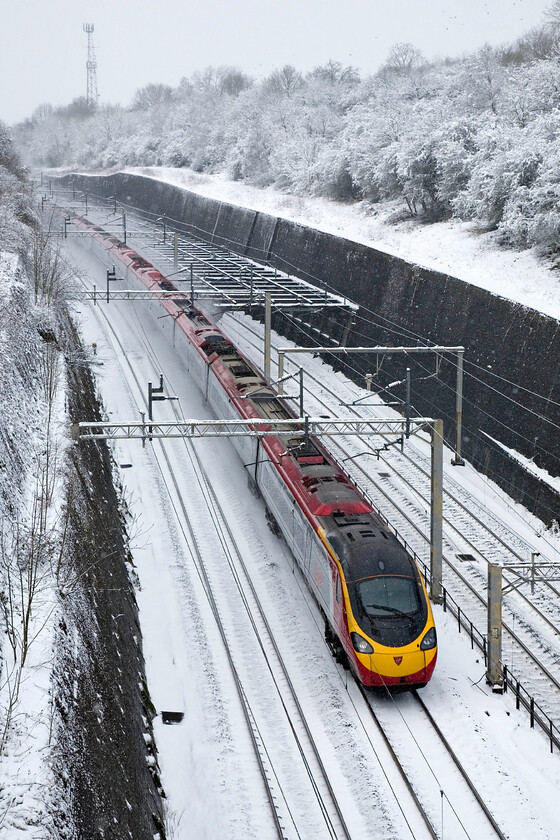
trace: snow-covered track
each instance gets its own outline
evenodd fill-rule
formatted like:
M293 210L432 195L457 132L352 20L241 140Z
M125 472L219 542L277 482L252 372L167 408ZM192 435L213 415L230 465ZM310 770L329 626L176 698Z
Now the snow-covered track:
M164 445L157 459L165 462L160 468L170 499L188 533L189 549L194 555L231 670L279 838L300 837L312 832L314 836L345 840L352 839L320 752L261 604L243 559L243 555L192 442L183 441L192 470L187 483L198 483L201 492L196 497L204 500L193 514L193 506L186 507L184 487L185 477ZM118 336L106 319L121 358L126 361L129 377L138 397L143 390ZM212 563L208 562L208 542L213 536L216 540ZM271 679L277 702L271 701L271 692L262 689ZM235 637L247 637L252 631L251 644L237 642ZM289 749L289 759L281 755L291 742L295 748ZM239 633L234 626L241 621L246 628ZM298 761L300 766L297 784L293 779ZM259 650L264 664L259 664ZM157 363L152 347L151 354Z
M425 765L425 774L414 773L415 785L413 794L431 822L434 838L443 836L443 825L438 829L440 814L439 808L446 808L446 836L473 838L478 837L507 839L507 835L498 824L485 800L453 748L417 691L394 697L390 695L385 698L361 689L375 724L406 776L412 775L412 768L420 755ZM440 768L438 776L432 769L436 766ZM446 768L444 777L441 773L441 768Z
M311 829L313 835L352 840L354 835L348 827L317 743L275 638L243 557L243 551L238 545L208 474L191 441L183 441L174 447L182 445L193 469L186 480L189 488L198 483L197 504L191 493L188 507L184 502L185 471L176 465L176 456L168 454L164 445L156 459L165 463L160 468L170 501L183 523L190 551L194 555L230 665L277 829L281 837L306 836ZM283 713L288 723L288 729L267 738L267 721L263 722L262 711L254 701L254 680L263 684L266 679L261 671L249 678L243 667L243 659L254 667L257 657L253 650L239 652L232 641L239 615L231 606L237 601L247 616L280 700L281 714L270 700L270 691L266 696L266 714L273 715L276 727ZM289 797L281 760L275 760L275 745L288 743L293 737L310 783L310 797L314 796L324 823L323 831L315 827L304 826L302 834L297 817L299 804ZM413 808L417 813L412 821L414 837L437 836L422 805L414 796L412 786L405 781L411 794L409 802L400 795L399 807L407 823ZM126 369L126 374L137 401L142 393L142 386L122 344L103 310L97 309ZM162 369L156 351L144 335L145 352L156 371ZM212 562L207 563L209 533L213 528L218 540L215 548L211 548ZM392 758L402 778L406 778L395 756L388 753L383 761L385 774L388 759ZM205 506L208 514L201 523L196 521ZM377 762L380 744L372 745ZM217 563L221 548L226 562ZM418 825L423 826L427 834L418 833ZM202 539L206 544L204 551L201 546Z
M429 557L429 525L430 487L428 456L412 440L401 453L393 446L387 451L385 439L369 437L330 443L330 448L338 459L345 462L345 468L369 496L373 504L425 567ZM446 569L446 589L469 617L475 628L486 628L487 562L519 562L530 555L531 547L502 520L482 507L478 501L446 473L444 488L444 561ZM503 648L516 653L509 669L522 681L526 693L538 698L545 714L560 722L560 680L554 675L560 672L560 605L555 588L546 581L545 586L549 596L528 597L516 588L504 599ZM310 364L306 364L304 381L307 405L310 413L328 412L330 416L360 416L365 412L371 416L385 416L391 411L382 404L352 406L350 397L344 405L339 393L330 389ZM257 364L262 364L263 351L261 326L244 319L234 323L232 337ZM219 270L234 277L239 274L242 258L230 254ZM149 246L159 260L169 263L172 257L170 248L160 241ZM363 452L376 452L383 469L376 471L358 461ZM202 261L212 250L212 246L202 243L197 248ZM286 370L297 371L300 364L287 357ZM504 570L504 583L512 582Z

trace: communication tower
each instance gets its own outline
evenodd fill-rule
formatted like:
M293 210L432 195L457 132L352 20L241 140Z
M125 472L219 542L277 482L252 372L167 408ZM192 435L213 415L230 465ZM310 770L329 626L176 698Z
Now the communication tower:
M84 23L83 30L87 33L88 39L88 52L86 65L87 69L87 105L93 111L97 110L98 99L96 69L97 67L93 40L94 24Z

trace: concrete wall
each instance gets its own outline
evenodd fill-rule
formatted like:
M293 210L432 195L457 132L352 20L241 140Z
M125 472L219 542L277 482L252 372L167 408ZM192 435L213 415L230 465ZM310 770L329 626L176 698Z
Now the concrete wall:
M282 219L213 200L145 177L121 173L109 176L69 176L61 180L93 195L116 196L118 200L158 216L165 215L201 237L272 265L351 298L362 306L349 344L415 345L417 336L443 346L465 345L464 420L463 454L479 468L491 475L513 496L548 523L560 515L559 497L545 484L526 473L491 438L531 459L557 477L560 473L560 385L557 372L560 355L559 322L532 309L484 291L451 276L425 269L377 250ZM454 439L455 367L444 357L436 378L434 361L425 356L404 357L384 358L378 382L385 384L404 375L406 364L411 368L412 398L416 411L425 416L443 417L448 442ZM353 367L362 372L375 370L375 358L354 357ZM293 327L286 323L284 333L293 338ZM548 401L537 399L532 392L547 395Z

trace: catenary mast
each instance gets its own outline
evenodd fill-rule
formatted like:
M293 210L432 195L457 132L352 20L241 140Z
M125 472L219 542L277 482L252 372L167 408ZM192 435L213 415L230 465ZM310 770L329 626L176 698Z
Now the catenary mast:
M88 39L88 52L86 65L87 69L87 102L88 108L92 111L97 110L98 98L96 69L97 67L93 40L94 24L84 23L83 30L87 33Z

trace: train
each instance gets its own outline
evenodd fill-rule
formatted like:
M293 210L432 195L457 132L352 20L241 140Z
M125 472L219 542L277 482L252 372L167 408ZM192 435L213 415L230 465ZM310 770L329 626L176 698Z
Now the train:
M231 440L248 472L251 487L263 498L270 526L285 539L325 619L325 638L336 659L349 668L364 687L388 690L423 688L432 677L437 657L437 636L432 611L423 578L413 557L390 530L361 491L318 438L295 436L292 429L282 430L280 425L274 435L259 437L235 437ZM155 303L171 317L160 318L161 327L172 330L174 344L185 354L188 368L218 419L273 420L293 419L293 414L259 370L229 340L214 321L182 293L159 270L123 242L81 216L71 220L89 233L106 249L108 262L119 260L128 276L132 275L154 292Z

